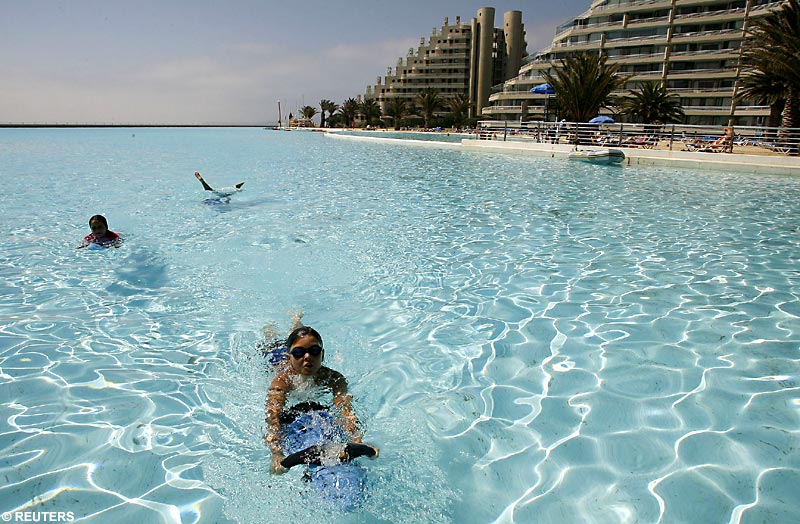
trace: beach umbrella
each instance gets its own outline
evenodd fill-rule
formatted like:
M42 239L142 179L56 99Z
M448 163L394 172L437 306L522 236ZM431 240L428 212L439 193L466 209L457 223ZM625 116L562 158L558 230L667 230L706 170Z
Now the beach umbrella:
M530 92L536 94L546 94L551 95L556 93L549 83L543 83L545 84L540 84L530 89Z
M614 119L608 116L604 115L600 115L595 117L590 120L589 119L589 123L604 124L615 123Z

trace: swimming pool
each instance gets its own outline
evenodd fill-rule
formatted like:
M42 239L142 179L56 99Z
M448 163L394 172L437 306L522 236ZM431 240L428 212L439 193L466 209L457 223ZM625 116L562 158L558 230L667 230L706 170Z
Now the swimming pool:
M382 130L380 131L334 131L338 134L346 136L348 135L392 139L399 139L423 141L448 142L454 142L459 143L464 139L473 139L477 136L473 133L429 132L400 131Z
M569 161L334 140L317 133L278 133L257 129L166 129L0 130L0 172L3 176L0 327L0 511L72 511L78 522L258 523L308 519L318 522L542 522L787 523L799 520L800 459L800 178L577 165ZM379 460L364 462L370 477L367 505L355 514L329 515L310 498L297 470L273 478L263 440L263 402L270 375L254 349L267 322L288 330L288 311L298 307L325 338L328 364L348 376L358 412L368 428L365 439L382 447ZM97 212L127 238L124 248L101 252L74 249ZM197 169L211 185L247 184L229 203L210 205L193 175Z

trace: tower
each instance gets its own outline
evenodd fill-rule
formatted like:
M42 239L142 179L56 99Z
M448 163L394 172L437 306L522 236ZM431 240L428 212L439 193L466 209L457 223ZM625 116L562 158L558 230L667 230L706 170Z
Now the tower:
M492 84L493 68L494 18L495 12L494 8L486 7L478 10L477 17L472 20L471 72L469 96L475 112L472 116L481 114L482 108L488 104Z

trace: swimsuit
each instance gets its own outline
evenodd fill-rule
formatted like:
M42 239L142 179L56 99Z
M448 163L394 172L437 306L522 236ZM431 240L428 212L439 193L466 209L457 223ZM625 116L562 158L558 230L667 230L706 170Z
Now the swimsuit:
M105 247L109 247L115 245L121 237L120 235L112 231L108 231L105 237L100 238L102 239L97 239L93 233L88 235L83 238L83 243L86 247L91 244L96 244Z

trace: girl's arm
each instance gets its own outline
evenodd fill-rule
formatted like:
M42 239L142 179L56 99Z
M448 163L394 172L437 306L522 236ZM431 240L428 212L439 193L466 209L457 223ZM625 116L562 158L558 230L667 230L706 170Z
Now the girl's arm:
M333 372L332 383L332 387L334 394L333 402L339 409L339 415L340 421L343 427L349 434L353 436L353 442L360 444L362 443L363 432L359 421L352 408L352 397L347 394L347 383L345 377L336 372ZM374 450L374 453L369 456L373 459L379 456L379 448L371 444L364 444Z
M77 247L78 249L83 248L84 248L90 245L92 237L92 235L87 235L82 239L80 243Z
M333 391L333 403L339 410L339 416L342 426L353 438L353 442L360 443L363 435L361 430L359 421L352 407L352 398L348 393L348 387L347 382L343 375L337 372L333 372L332 382L331 386Z
M279 474L288 471L280 465L280 461L285 458L280 445L282 437L279 419L279 416L285 404L287 387L285 379L281 373L273 380L267 395L265 411L266 433L264 438L266 444L270 449L272 453L272 464L271 469L272 473Z

